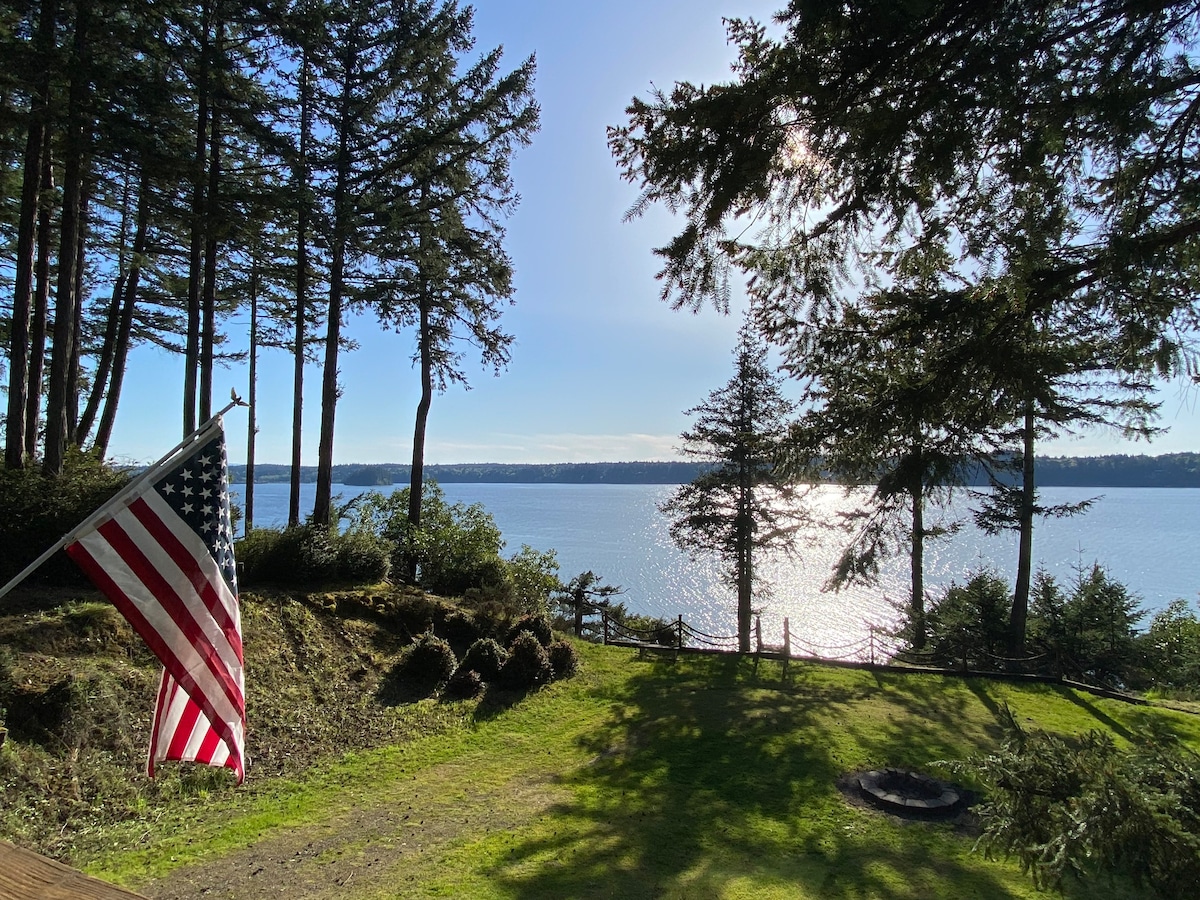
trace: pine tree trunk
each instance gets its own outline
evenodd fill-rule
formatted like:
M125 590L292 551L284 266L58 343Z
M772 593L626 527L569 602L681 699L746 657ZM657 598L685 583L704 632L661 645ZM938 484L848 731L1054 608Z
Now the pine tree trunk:
M36 37L37 55L43 62L43 73L31 102L24 158L16 253L9 361L9 386L5 443L5 466L12 469L23 468L27 457L27 408L31 392L40 398L40 386L29 382L35 254L43 167L48 161L47 123L51 70L50 56L53 48L57 0L43 0L39 13L39 23Z
M338 147L333 205L334 215L329 300L322 382L322 412L319 439L316 493L312 518L317 525L330 526L332 517L332 475L335 413L339 393L337 377L347 243L351 230L352 201L349 195L351 168L349 137L354 66L357 58L357 33L352 30L345 44L343 58L343 78L338 120Z
M1008 654L1012 659L1024 656L1029 599L1031 587L1033 528L1036 503L1035 455L1036 421L1034 401L1026 401L1023 433L1022 488L1019 524L1019 541L1018 562L1008 638Z
M927 641L923 571L925 529L923 513L923 492L919 484L909 491L912 508L911 527L910 588L910 609L909 614L912 627L913 649L919 651L925 648Z
M202 6L199 57L199 70L197 78L197 115L192 179L191 228L189 248L189 262L183 410L183 432L186 437L198 427L196 419L200 355L201 305L203 268L203 251L206 239L204 231L207 221L205 204L210 81L210 48L209 39L211 8L210 0L205 0Z
M144 258L147 248L150 199L150 188L147 174L143 172L139 193L137 217L131 262L124 287L121 312L114 344L111 376L93 447L102 459L106 456L119 403L125 373L141 266L140 261Z
M104 335L87 403L78 423L75 434L75 443L82 447L94 423L107 388L119 325L125 282L128 276L127 254L130 211L129 206L130 182L128 176L125 181L121 206L121 217L117 275L106 314Z
M205 202L206 232L201 310L201 333L199 391L199 422L206 422L212 415L213 372L216 323L216 297L217 259L220 247L217 237L220 199L221 161L222 137L220 108L215 99L210 104L209 127L208 182ZM220 18L216 24L215 53L221 53L224 41L224 21Z
M36 455L41 417L41 404L49 318L50 268L52 221L53 176L49 148L50 133L48 128L45 135L46 144L42 159L43 165L41 200L39 204L33 311L30 335L29 374L28 380L29 390L25 412L26 458L33 459Z
M752 622L753 552L752 546L753 538L752 493L749 465L743 462L740 474L739 497L739 507L737 517L736 532L738 567L737 574L738 604L737 614L739 646L740 652L749 653L751 649L750 639Z
M124 285L129 275L123 269L117 276L106 313L104 336L87 403L80 417L75 434L75 443L79 446L83 445L94 423L107 387L111 369L124 294Z
M416 412L414 429L408 515L410 534L420 527L423 496L423 471L427 421L431 406L433 390L432 373L432 337L431 333L429 285L422 276L419 301L419 325L418 338L419 344L421 393ZM409 551L406 555L406 575L409 583L416 583L417 574L417 558L415 553ZM421 244L426 243L426 236L422 234Z
M308 182L308 158L311 124L311 65L307 48L304 48L300 69L300 133L296 177L297 199L296 290L296 303L294 323L294 354L292 434L288 526L299 525L302 445L303 394L306 333L306 317L308 305L308 230L309 223Z
M91 0L80 0L76 9L67 123L64 144L64 176L55 307L55 323L51 362L50 383L47 405L45 450L42 469L48 476L61 475L68 441L72 430L69 423L71 367L74 359L74 332L75 326L77 243L79 234L84 173L85 141L84 102L87 89Z
M82 441L78 436L80 385L82 366L81 360L83 348L84 276L86 265L86 247L91 201L92 185L89 177L85 189L81 194L79 223L76 241L75 285L74 292L75 298L71 360L68 372L67 394L68 398L68 443L81 447Z
M257 308L259 284L259 263L257 247L251 263L249 294L250 311L248 409L247 453L244 507L244 534L248 534L253 527L254 507L254 474L257 426L256 425L256 396L258 333Z

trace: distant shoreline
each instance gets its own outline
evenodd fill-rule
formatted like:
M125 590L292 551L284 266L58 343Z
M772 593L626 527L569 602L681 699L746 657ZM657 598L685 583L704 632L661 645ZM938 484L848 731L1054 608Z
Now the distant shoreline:
M680 484L692 481L701 471L703 463L672 461L664 462L636 462L525 464L493 463L426 465L426 477L442 483L585 484ZM1155 456L1046 457L1037 459L1037 484L1046 487L1133 487L1200 488L1200 453L1180 453ZM408 483L411 469L407 464L334 465L333 482L353 486L383 486ZM289 482L290 466L279 464L255 464L255 484ZM245 484L245 465L230 465L230 481ZM316 482L316 466L301 466L301 483ZM970 479L973 485L987 484L985 478Z

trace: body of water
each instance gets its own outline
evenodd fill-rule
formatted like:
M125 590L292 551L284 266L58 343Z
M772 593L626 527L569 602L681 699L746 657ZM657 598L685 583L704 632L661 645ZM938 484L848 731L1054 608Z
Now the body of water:
M672 619L681 614L690 625L711 634L735 634L735 591L723 584L715 560L692 560L674 547L668 532L669 521L657 508L676 488L670 485L484 484L441 484L448 502L481 503L496 520L511 554L525 543L539 550L555 549L563 580L589 569L626 591L620 598L632 611ZM1179 597L1194 602L1200 589L1200 489L1108 488L1044 488L1040 500L1048 506L1098 498L1087 514L1039 523L1034 536L1035 563L1069 586L1079 569L1099 561L1113 577L1130 587L1151 614ZM850 587L835 594L821 591L846 539L842 533L815 525L800 536L793 556L765 555L759 567L772 592L760 600L764 640L779 642L786 616L794 636L829 651L861 639L871 626L894 623L894 604L907 598L907 558L898 558L885 568L878 585ZM967 520L955 534L927 543L926 584L932 592L983 568L991 568L1012 582L1016 558L1016 535L988 536L969 522L969 498L964 492L942 519L942 525ZM831 522L868 496L819 485L804 498L816 522ZM264 484L255 487L256 526L282 525L286 520L288 484ZM391 489L334 486L344 501L365 491ZM316 485L304 484L301 509L311 511ZM230 492L240 505L245 485L233 485Z

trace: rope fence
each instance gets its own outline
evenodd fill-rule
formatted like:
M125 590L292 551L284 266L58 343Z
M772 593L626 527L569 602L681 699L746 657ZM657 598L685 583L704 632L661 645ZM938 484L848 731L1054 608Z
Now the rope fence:
M766 643L763 638L761 616L755 615L751 654L787 660L798 659L877 665L897 665L940 668L944 666L944 653L935 659L934 655L904 648L902 643L886 629L868 623L866 637L839 644L818 643L792 633L788 617L783 618L782 644ZM603 643L649 649L688 650L702 652L739 652L739 635L716 635L704 632L685 622L682 616L647 628L631 626L602 610ZM965 648L955 669L966 672L992 671L1015 672L1053 676L1062 671L1059 660L1046 653L1017 659L972 648L968 653Z

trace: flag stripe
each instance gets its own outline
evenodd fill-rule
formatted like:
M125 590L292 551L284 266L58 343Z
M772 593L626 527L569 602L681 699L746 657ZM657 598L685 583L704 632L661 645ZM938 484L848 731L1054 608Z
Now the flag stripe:
M210 765L223 766L233 769L241 780L244 776L240 757L231 754L225 741L221 739L197 705L164 670L161 678L155 720L155 733L152 737L147 772L153 778L155 761L166 759L198 762ZM164 741L159 739L160 734L165 736Z
M149 614L146 618L148 624L155 632L168 638L168 644L177 655L185 651L180 641L187 643L198 659L187 662L188 669L194 673L200 664L206 667L239 715L245 710L239 686L234 683L225 664L197 621L190 614L183 599L161 573L146 557L139 546L125 530L119 518L114 518L99 527L98 532L149 593L126 594L130 602L137 603L140 596L145 602L139 605L139 612ZM176 640L170 625L177 629L180 637ZM183 679L176 677L181 684L185 683Z
M170 597L160 594L147 582L147 586L158 603L151 601L149 609L154 612L160 606L179 623L193 645L200 647L202 642L211 645L222 657L222 664L235 674L241 672L240 640L234 647L229 634L212 615L208 605L194 589L195 580L185 569L199 570L205 586L211 586L211 577L224 584L215 563L205 554L207 565L195 556L195 547L188 548L188 541L178 542L179 557L160 544L155 534L144 526L156 518L150 507L142 505L140 518L133 510L116 515L109 525L118 525L132 546L143 553L146 565L161 577L179 603L170 602ZM126 561L138 572L141 568L126 557ZM190 543L204 545L192 534ZM210 569L210 577L205 577L203 569ZM189 621L198 629L193 631Z
M235 709L226 708L223 715L216 710L212 697L201 689L189 670L142 614L138 606L129 599L115 580L109 576L108 570L97 561L89 551L87 544L91 543L94 535L79 541L67 548L72 557L118 608L163 664L169 673L199 705L223 739L232 747L241 748L240 724L243 720ZM203 663L197 663L196 668L203 668ZM227 701L221 705L228 707Z
M202 711L196 703L184 704L182 711L177 713L173 707L171 727L173 733L172 740L166 752L166 758L173 759L184 759L197 722L202 716ZM176 697L172 696L172 707L176 704ZM206 727L211 723L205 722Z
M193 587L234 651L240 664L243 660L243 651L235 600L203 543L198 551L187 548L169 525L173 512L155 495L139 499L130 505L130 511L169 555ZM185 529L185 538L189 536L196 542L195 535Z

